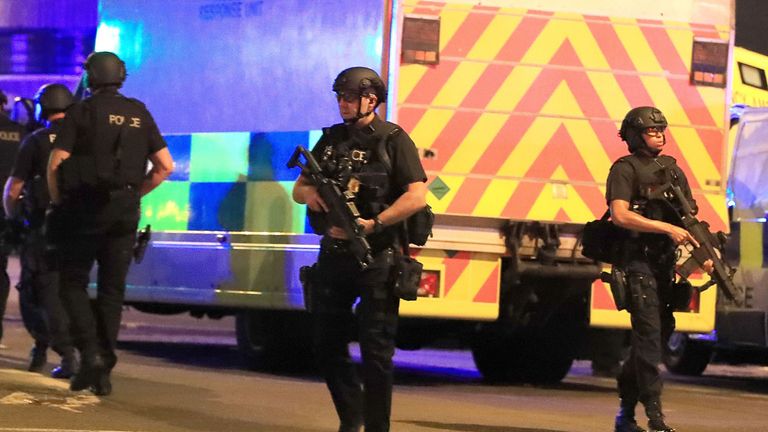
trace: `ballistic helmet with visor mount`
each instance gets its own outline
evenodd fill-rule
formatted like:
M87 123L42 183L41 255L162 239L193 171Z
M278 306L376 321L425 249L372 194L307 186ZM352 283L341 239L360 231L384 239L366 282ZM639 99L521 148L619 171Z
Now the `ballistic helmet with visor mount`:
M377 98L377 105L386 102L387 94L387 90L385 84L377 72L369 68L357 66L346 69L339 73L334 81L332 89L339 97L355 97L366 96L370 94L375 94Z
M645 146L645 142L642 136L643 131L649 128L659 128L664 129L669 125L662 112L657 108L649 106L644 106L631 109L624 117L618 136L627 143L630 152L637 151Z
M121 87L126 78L126 72L125 63L115 54L111 52L103 51L101 52L93 52L88 56L84 65L85 71L85 81L88 88L93 89L112 85Z
M61 84L44 84L34 96L34 115L35 119L38 123L42 123L52 114L65 111L73 102L73 98L72 94L68 88Z

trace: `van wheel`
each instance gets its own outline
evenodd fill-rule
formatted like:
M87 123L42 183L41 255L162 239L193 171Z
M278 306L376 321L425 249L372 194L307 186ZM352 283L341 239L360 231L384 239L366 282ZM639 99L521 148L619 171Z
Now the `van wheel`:
M494 383L521 382L535 384L553 384L561 381L567 374L570 369L574 359L573 351L569 348L570 344L555 335L536 332L523 332L507 335L495 325L491 325L482 327L477 333L472 348L473 358L478 370L486 381Z
M663 361L666 367L670 372L681 375L696 376L701 375L706 368L712 356L713 351L713 347L711 343L694 340L690 338L687 334L674 332L671 336L667 344L664 355Z
M314 364L311 346L311 337L310 316L303 312L254 310L249 310L236 314L236 335L238 348L242 355L247 367L254 369L264 369L294 372L303 372L313 370Z

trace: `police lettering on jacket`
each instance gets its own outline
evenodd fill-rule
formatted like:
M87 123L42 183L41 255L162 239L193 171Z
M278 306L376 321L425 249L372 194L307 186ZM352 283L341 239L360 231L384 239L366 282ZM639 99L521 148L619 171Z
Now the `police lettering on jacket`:
M21 138L21 134L18 132L4 131L0 131L0 140L5 141L16 142L20 142Z
M121 115L109 114L108 121L110 125L114 125L121 126L125 123L126 117ZM130 117L129 120L128 127L141 128L141 117Z

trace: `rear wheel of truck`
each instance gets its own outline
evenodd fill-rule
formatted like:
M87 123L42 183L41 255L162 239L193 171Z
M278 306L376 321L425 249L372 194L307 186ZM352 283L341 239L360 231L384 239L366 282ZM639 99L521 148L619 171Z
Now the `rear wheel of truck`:
M238 347L248 367L254 369L264 369L295 372L311 371L314 367L311 340L310 316L304 312L261 310L248 310L236 315L236 334Z
M527 331L508 334L496 323L482 325L475 335L475 340L472 347L473 358L477 368L485 380L493 383L520 382L536 384L552 384L561 381L569 372L575 356L571 342L558 332L538 331Z
M711 343L691 339L686 333L673 332L667 344L663 358L663 362L669 371L680 375L697 376L701 375L706 368L712 356L713 351L713 347Z

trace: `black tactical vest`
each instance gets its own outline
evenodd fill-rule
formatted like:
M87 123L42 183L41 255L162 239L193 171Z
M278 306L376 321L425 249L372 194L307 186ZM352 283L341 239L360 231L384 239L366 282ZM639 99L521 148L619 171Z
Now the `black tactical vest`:
M355 203L364 219L370 219L376 216L396 199L393 195L391 177L385 161L380 153L382 140L386 140L395 126L386 122L379 123L379 130L372 130L368 133L340 124L324 129L323 133L328 137L330 144L325 147L319 162L326 176L337 181L346 189L356 194Z
M28 222L32 228L37 228L42 225L44 215L50 201L46 176L46 168L51 149L57 133L61 127L61 121L56 121L47 128L37 130L32 137L27 139L34 139L36 147L35 160L31 161L33 169L33 177L25 180L23 194L22 208L24 217Z
M631 209L649 219L658 220L674 224L679 224L679 218L674 214L675 210L671 203L663 199L654 198L654 193L673 180L672 172L679 169L674 158L670 156L664 155L651 159L650 163L644 165L638 156L632 154L619 159L616 163L628 163L633 167L634 177L632 198L630 203ZM675 245L667 235L654 233L638 233L627 240L627 248L630 253L635 249L642 250L642 254L654 261L667 261L673 259Z
M70 158L62 162L60 169L60 180L63 192L72 195L75 191L120 189L130 185L138 188L144 178L148 153L149 127L146 111L141 103L118 94L109 100L110 104L101 104L93 97L83 102L89 126L83 138L77 143Z

